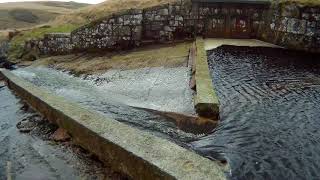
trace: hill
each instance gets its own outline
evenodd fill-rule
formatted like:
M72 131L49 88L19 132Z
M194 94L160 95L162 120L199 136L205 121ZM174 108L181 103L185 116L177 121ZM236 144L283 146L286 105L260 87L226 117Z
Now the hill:
M179 0L106 0L106 1L99 4L93 5L77 10L72 13L60 16L55 19L52 23L52 24L57 25L61 25L67 23L79 25L82 25L87 23L109 15L115 13L128 9L135 8L139 9L144 8L155 6L172 2L176 2Z
M37 25L46 23L52 20L61 15L72 13L75 9L82 8L88 6L88 4L79 3L73 2L57 2L54 1L50 2L20 2L4 3L0 3L0 30L11 29L16 29L36 26Z

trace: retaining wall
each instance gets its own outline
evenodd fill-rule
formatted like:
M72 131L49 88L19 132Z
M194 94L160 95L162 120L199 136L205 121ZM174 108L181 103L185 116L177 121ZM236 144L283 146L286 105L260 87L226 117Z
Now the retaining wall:
M289 3L274 3L269 12L266 12L264 16L266 18L265 22L262 26L259 34L259 38L265 41L285 47L292 49L300 50L304 50L314 52L320 52L320 6L316 7L313 7L291 2Z
M226 3L217 3L192 0L183 0L173 4L167 4L145 9L132 9L109 16L93 22L77 29L70 34L50 34L41 39L27 41L25 48L27 52L36 48L39 49L40 54L65 54L78 51L89 50L93 50L97 51L102 50L127 49L150 43L166 43L178 40L193 39L198 35L209 37L240 38L256 38L285 47L301 50L305 50L313 52L320 52L320 7L312 7L290 2L291 3L273 3L271 7L267 4L252 3L248 4Z
M61 36L61 34L51 34L46 36L42 39L34 40L26 42L26 52L28 48L37 46L40 50L40 54L64 54L69 52L86 50L125 49L131 48L151 43L164 43L173 42L179 40L193 39L198 35L210 35L210 32L215 32L222 31L221 26L232 27L238 27L238 23L242 22L240 18L246 16L249 23L241 24L241 28L231 32L231 35L235 37L240 34L246 34L250 37L257 37L257 28L262 20L262 16L259 16L267 5L258 5L256 10L254 5L250 5L250 8L244 5L238 6L227 3L224 7L220 4L203 4L187 0L182 0L172 4L167 4L144 9L132 9L103 18L86 25L75 30L69 35ZM232 16L229 23L222 22L223 17Z

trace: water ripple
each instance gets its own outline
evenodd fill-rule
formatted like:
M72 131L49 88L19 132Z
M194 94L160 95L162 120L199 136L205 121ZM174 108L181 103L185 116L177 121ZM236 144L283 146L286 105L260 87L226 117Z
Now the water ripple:
M239 47L225 46L207 53L212 76L221 104L221 123L214 132L191 143L192 148L203 155L212 159L227 159L231 168L230 179L319 179L320 175L317 171L320 161L320 133L319 129L320 125L320 60L319 55L309 55L298 52L289 51L280 49Z

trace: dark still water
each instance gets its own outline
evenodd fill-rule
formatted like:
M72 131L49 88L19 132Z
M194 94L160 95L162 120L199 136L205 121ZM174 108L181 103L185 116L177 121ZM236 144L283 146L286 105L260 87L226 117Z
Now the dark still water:
M224 46L212 51L208 52L208 59L214 84L221 102L221 122L218 128L210 135L203 137L192 143L193 149L210 158L215 159L226 158L230 165L231 169L229 176L233 179L320 179L320 77L320 55L309 55L280 49L262 48L255 48Z

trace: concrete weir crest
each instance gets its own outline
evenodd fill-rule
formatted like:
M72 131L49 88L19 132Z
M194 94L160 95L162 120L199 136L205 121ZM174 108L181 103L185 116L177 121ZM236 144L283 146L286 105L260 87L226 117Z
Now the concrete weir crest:
M193 152L179 146L167 140L155 136L101 115L83 108L76 104L68 102L63 98L55 96L16 76L9 71L0 69L0 79L5 80L10 88L36 110L48 119L68 131L76 142L84 148L90 151L99 157L103 161L111 165L114 170L122 172L134 179L216 179L218 180L226 178L224 172L225 168L216 162L205 158Z

